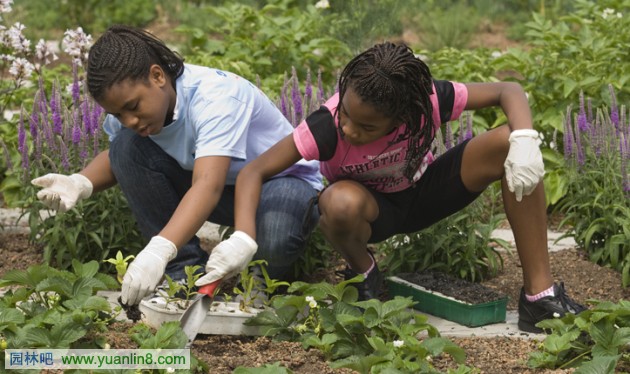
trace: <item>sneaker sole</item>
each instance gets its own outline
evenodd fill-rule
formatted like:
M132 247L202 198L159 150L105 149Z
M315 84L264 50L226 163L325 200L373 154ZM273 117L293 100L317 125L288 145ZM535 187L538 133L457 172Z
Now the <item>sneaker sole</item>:
M519 330L530 333L542 334L544 331L543 329L535 326L535 323L530 322L519 319L518 322L518 326Z

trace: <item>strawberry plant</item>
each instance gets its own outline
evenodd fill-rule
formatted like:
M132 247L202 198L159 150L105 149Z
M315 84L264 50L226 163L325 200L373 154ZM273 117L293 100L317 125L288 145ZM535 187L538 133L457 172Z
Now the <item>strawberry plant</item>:
M264 311L251 318L245 325L260 327L263 334L278 340L300 341L305 348L313 347L321 350L334 368L349 368L361 373L393 371L412 372L436 372L431 363L431 358L448 352L459 364L465 361L465 352L449 340L441 337L435 327L427 323L427 317L415 313L410 309L414 303L410 298L397 297L384 302L374 299L366 301L357 301L358 295L356 289L349 284L363 280L359 277L332 285L325 282L314 284L295 282L290 285L287 295L276 295L271 300L272 308ZM461 373L472 372L462 365L456 372ZM421 333L426 333L427 337L423 339L416 338Z
M95 295L97 291L116 288L118 283L108 275L98 273L98 263L94 261L83 264L75 260L72 264L72 271L55 269L46 265L38 265L30 267L26 270L13 270L6 273L0 281L0 288L11 286L0 301L0 340L5 342L7 348L78 348L103 347L106 342L101 338L91 339L92 332L104 332L117 315L118 311L113 311L105 298Z
M617 365L630 360L630 302L622 300L618 303L596 301L594 307L577 315L568 314L561 318L546 320L541 322L536 325L552 333L541 344L540 350L531 354L528 363L529 367L542 368L580 368L574 373L614 373Z

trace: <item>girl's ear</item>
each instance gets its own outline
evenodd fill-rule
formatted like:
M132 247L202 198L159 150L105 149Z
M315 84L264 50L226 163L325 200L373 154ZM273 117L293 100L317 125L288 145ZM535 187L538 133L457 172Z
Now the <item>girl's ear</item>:
M163 70L159 65L155 64L154 64L150 66L149 76L149 80L153 82L160 87L167 83L167 77Z

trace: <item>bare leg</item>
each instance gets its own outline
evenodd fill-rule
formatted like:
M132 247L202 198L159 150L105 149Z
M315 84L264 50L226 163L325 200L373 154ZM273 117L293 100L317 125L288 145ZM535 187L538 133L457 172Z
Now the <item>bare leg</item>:
M517 250L523 269L523 275L525 292L531 296L550 287L554 281L551 274L547 244L547 225L544 189L542 181L530 196L523 196L522 202L517 202L514 194L509 191L504 176L503 164L506 158L509 147L509 129L505 126L480 135L471 140L464 151L461 174L464 185L471 191L481 191L494 181L501 179L504 208L514 234Z
M370 223L378 217L378 205L368 190L357 182L349 181L340 181L333 184L323 191L319 199L320 217L319 223L323 234L335 249L340 252L353 270L358 273L366 272L372 264L372 260L367 251L367 243L371 233Z

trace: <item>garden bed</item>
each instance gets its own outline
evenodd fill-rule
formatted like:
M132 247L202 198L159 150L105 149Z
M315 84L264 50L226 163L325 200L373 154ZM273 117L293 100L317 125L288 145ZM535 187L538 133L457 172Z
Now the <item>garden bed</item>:
M318 350L304 350L300 343L288 342L273 342L269 338L257 336L211 335L202 334L197 336L192 348L193 354L210 366L213 374L229 374L238 366L252 367L277 362L297 373L318 373L322 374L343 373L351 373L351 370L334 370L330 368ZM590 298L615 301L622 299L630 299L630 290L622 289L620 274L609 269L600 267L588 261L581 252L574 250L550 253L553 278L565 281L568 292L580 302L584 302ZM533 370L527 367L526 362L529 353L536 349L539 342L533 339L498 337L492 338L471 336L463 338L451 338L468 353L466 364L480 369L485 373L569 373L571 370ZM18 268L25 269L30 265L42 263L41 252L29 242L24 234L0 233L0 276L10 269ZM504 254L505 270L496 277L481 284L509 296L507 310L515 310L522 282L522 273L519 261L515 256ZM127 335L131 323L118 323L104 335L111 346L119 348L136 348ZM434 358L434 365L441 370L448 368L455 368L456 364L448 358ZM323 279L335 281L334 271L338 268L332 267L317 274L316 282Z
M471 327L476 327L505 321L506 315L507 296L501 294L481 284L470 282L438 272L426 271L418 273L405 273L390 277L387 280L390 296L411 296L417 303L414 307L420 311Z

